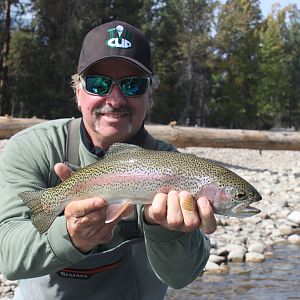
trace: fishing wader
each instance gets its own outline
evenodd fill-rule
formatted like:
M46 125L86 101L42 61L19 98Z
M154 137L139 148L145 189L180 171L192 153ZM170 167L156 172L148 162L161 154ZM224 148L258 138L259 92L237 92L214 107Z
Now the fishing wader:
M158 279L150 265L146 252L143 234L139 228L138 224L137 209L128 219L120 221L118 229L125 240L116 247L102 252L89 254L84 260L58 272L40 277L20 280L14 299L17 300L55 300L59 299L76 300L162 300L166 292L167 286ZM67 155L66 159L71 165L80 166L78 150L80 137L79 133L80 119L75 119L70 122L68 127L67 148ZM150 136L145 140L145 144L149 149L154 147L155 140Z

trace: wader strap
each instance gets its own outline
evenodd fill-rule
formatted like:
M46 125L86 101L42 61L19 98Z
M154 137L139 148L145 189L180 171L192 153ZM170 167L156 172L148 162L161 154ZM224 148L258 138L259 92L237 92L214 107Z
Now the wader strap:
M70 164L78 167L80 166L79 153L80 133L80 128L81 118L76 118L78 119L73 119L69 122L68 127L67 139L66 144L66 161Z

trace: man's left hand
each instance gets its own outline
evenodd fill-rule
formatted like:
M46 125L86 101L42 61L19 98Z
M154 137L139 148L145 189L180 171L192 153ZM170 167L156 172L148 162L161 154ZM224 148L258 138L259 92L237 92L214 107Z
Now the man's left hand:
M199 228L206 234L212 233L216 230L217 224L211 205L206 197L200 197L197 201L198 212L196 211L190 211L185 209L183 204L191 195L187 192L184 191L179 193L176 191L170 191L168 194L160 193L155 196L151 205L145 205L144 214L145 219L148 224L158 224L168 229L186 232L190 232Z

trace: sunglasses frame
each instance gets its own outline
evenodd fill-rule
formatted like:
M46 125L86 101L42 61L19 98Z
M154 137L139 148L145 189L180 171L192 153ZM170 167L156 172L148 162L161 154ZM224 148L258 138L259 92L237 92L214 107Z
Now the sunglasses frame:
M82 87L86 93L96 96L106 96L110 94L113 88L116 84L119 86L121 92L124 97L137 97L145 94L151 82L151 77L149 76L134 76L126 77L118 79L114 79L110 77L102 75L80 75L79 77ZM125 80L129 80L134 79L136 78L141 79L147 79L147 84L145 90L145 92L141 94L130 96L132 95L124 95L121 85L121 82ZM86 89L86 78L88 77L92 77L97 78L99 77L111 80L112 83L111 84L108 92L104 94L100 94L94 93L91 92Z

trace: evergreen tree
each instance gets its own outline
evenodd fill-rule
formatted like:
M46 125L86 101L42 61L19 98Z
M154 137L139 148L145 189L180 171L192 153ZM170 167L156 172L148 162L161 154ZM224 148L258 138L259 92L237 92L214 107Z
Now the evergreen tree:
M181 47L183 56L183 76L178 84L184 92L185 106L181 114L181 123L185 123L188 125L197 125L202 126L206 124L207 103L210 97L211 84L212 62L211 58L212 54L212 36L211 32L213 27L212 25L215 5L214 1L198 0L191 1L184 1L184 16L183 29L184 33L182 39Z
M151 121L157 123L168 123L171 121L179 119L181 111L183 107L183 98L184 92L178 85L179 79L182 75L183 69L181 47L183 31L182 17L183 9L183 1L173 0L165 0L163 1L157 1L150 3L151 9L152 19L147 32L151 40L154 57L155 74L158 75L160 81L159 92L154 94L154 105L151 111L150 118ZM153 34L149 34L149 30Z
M284 36L285 44L285 52L287 65L289 82L288 91L286 94L287 98L283 100L282 110L286 113L283 116L282 121L283 125L289 127L294 127L298 129L300 128L300 84L299 86L300 78L300 9L297 9L297 5L291 5L285 8L287 15L286 24L287 24Z
M282 109L281 103L283 98L287 98L285 93L289 90L288 85L289 85L288 80L284 44L280 30L279 18L277 18L273 15L268 15L266 22L266 29L261 32L261 45L260 52L261 62L259 66L260 74L260 78L256 94L258 109L258 114L261 124L264 128L268 128L278 126L280 122Z
M283 7L281 10L278 6L273 8L272 13L266 18L265 26L261 34L261 49L260 53L261 59L261 63L259 67L261 75L257 91L258 112L261 122L265 128L276 127L287 127L297 126L299 119L299 85L300 73L299 69L300 63L300 17L299 10L294 6Z
M8 59L10 44L10 35L11 13L11 0L6 0L5 2L3 26L2 37L1 57L0 72L0 115L8 114L11 110L8 92Z
M256 117L257 109L254 99L258 78L257 72L258 66L259 29L261 22L261 13L258 0L228 0L221 8L218 18L216 38L215 37L216 48L215 52L217 61L218 68L214 75L214 96L210 104L211 114L210 124L214 126L224 126L228 128L254 128L256 123Z

